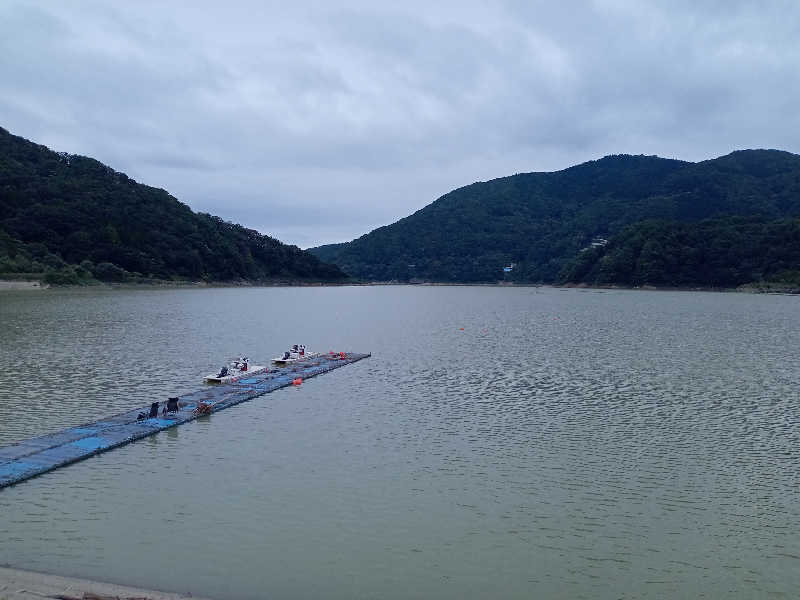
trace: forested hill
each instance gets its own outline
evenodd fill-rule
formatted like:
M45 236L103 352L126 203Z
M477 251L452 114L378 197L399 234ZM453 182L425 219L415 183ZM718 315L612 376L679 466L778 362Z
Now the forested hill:
M714 217L757 216L767 221L800 215L800 156L777 150L747 150L697 163L646 156L614 155L552 173L526 173L473 184L450 192L414 214L388 226L379 228L349 243L318 247L310 251L325 261L334 262L350 274L370 280L423 280L449 282L492 282L501 279L531 282L554 282L596 238L610 239L628 226L648 220L694 222ZM513 265L512 272L504 274L503 267Z
M644 221L625 228L604 246L596 246L579 253L562 273L562 283L584 283L592 285L606 285L678 287L707 287L730 288L751 284L761 287L800 290L800 218L772 220L751 216L710 219L697 222Z
M45 275L48 281L55 283L78 283L95 279L113 281L153 279L164 280L247 281L338 281L347 278L342 271L297 248L208 214L198 214L163 190L140 184L91 158L55 152L0 129L0 277Z

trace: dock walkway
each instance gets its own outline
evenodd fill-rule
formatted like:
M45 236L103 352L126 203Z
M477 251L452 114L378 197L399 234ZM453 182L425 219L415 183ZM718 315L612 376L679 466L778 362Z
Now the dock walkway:
M162 430L191 421L201 416L196 409L201 402L206 408L206 414L219 411L290 385L297 379L307 379L371 356L371 354L346 353L342 355L321 355L287 366L245 375L234 383L212 386L178 397L179 411L153 418L139 419L141 413L149 414L150 405L138 408L94 422L65 429L59 432L36 437L11 445L0 448L0 489L41 474L154 434Z

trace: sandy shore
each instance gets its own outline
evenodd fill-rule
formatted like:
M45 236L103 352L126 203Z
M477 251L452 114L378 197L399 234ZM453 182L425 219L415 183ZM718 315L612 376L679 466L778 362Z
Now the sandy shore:
M0 567L0 600L40 600L44 598L50 598L98 600L126 600L130 599L143 600L180 600L190 598L194 600L209 600L195 596L149 590L87 580Z

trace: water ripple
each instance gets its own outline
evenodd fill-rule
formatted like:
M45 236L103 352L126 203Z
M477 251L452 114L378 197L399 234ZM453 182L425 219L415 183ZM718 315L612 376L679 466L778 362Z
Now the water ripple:
M289 342L374 352L371 359L55 472L0 492L0 562L225 598L297 596L411 598L484 597L599 598L710 597L790 596L800 585L800 506L797 499L800 451L796 391L800 361L794 347L800 328L796 298L712 294L480 288L387 287L363 288L59 292L4 296L0 309L1 359L10 367L0 375L0 438L4 443L86 421L197 387L198 376L217 367L220 357L242 352L268 357ZM196 570L198 549L212 547L214 559ZM244 322L220 317L229 314L248 315ZM168 575L158 567L167 561L175 567Z

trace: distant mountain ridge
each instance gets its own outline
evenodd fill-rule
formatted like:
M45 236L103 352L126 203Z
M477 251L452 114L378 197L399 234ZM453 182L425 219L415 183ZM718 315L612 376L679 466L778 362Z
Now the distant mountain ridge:
M800 216L800 156L777 150L741 150L718 158L695 163L652 156L612 155L555 172L519 174L469 185L452 191L412 215L346 243L323 246L309 250L323 260L337 264L351 275L370 280L421 280L447 282L490 282L502 279L523 282L556 282L565 279L572 261L597 237L611 239L628 226L655 219L667 222L694 223L705 219L752 215L768 221ZM504 273L503 267L514 265L510 273Z
M52 283L81 283L97 279L106 281L157 280L203 280L209 282L250 281L342 281L348 278L339 268L324 263L309 253L259 233L208 214L196 213L165 191L140 184L94 159L52 151L0 128L0 273L5 277L42 274Z

